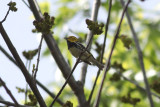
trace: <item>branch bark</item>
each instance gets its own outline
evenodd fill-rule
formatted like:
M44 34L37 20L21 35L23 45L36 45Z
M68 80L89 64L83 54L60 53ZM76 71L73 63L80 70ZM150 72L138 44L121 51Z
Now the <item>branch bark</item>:
M47 89L42 83L37 80L36 79L36 83L48 94L53 98L55 98L55 94L54 94ZM6 52L4 48L0 46L0 50L2 50L3 54L6 55L7 58L12 62L19 68L20 68L16 62L9 54L9 53ZM59 99L57 99L57 102L61 105L65 104Z
M105 33L104 37L103 46L101 54L100 62L103 63L103 59L105 48L106 41L107 37L108 29L110 20L110 16L112 5L112 0L110 0L109 4L109 8L108 15L105 28ZM94 90L99 76L100 74L100 68L97 73L96 78L93 85L91 92L89 96L88 103L90 104Z
M112 48L108 59L108 62L106 62L106 67L105 65L104 71L105 71L102 78L102 82L101 82L99 90L94 104L94 107L98 107L99 106L100 98L103 86L106 76L107 73L110 67L110 63L113 51L116 44L117 39L119 34L122 21L124 17L124 15L126 11L131 0L128 0L128 1L124 9L122 14L121 19L118 26L117 31L115 34L115 36L113 42Z
M2 85L5 89L8 94L11 98L15 104L16 107L19 107L19 105L17 101L11 92L5 84L3 80L2 80L0 76L0 81Z
M44 35L44 38L46 42L51 53L51 54L55 60L64 77L66 80L69 75L71 71L70 67L69 66L66 62L59 49L56 43L56 42L53 37L51 33L47 35ZM81 106L85 107L86 102L84 93L83 88L79 87L79 83L78 85L74 78L75 77L71 76L68 82L69 85L74 92L78 99L80 106ZM40 10L38 5L35 0L28 0L30 7L34 15L36 20L38 21L42 19L43 17Z
M135 31L133 27L133 25L129 14L126 10L126 15L128 22L129 25L133 36L133 40L134 39L138 54L139 59L138 57L140 63L140 67L141 67L144 79L146 90L150 104L151 107L154 107L153 99L152 98L150 89L147 78L145 69L143 61L143 54L141 49L140 48L139 42ZM123 7L124 7L124 1L122 0L120 0Z
M4 104L8 106L12 106L16 107L17 106L13 103L8 101L0 100L0 103ZM32 106L23 105L19 105L19 107L30 107Z
M142 87L136 82L132 80L129 79L120 73L121 77L125 80L126 80L135 85L136 85L136 87L146 92L146 89ZM155 93L151 92L152 95L160 99L160 96Z
M91 20L95 22L97 21L97 18L100 4L101 0L94 0L92 11ZM82 64L81 75L80 81L84 84L83 85L85 84L85 80L87 71L87 65L89 65L83 62ZM89 30L88 35L86 41L87 46L88 44L87 50L90 50L92 42L93 34L93 32ZM89 44L91 45L88 45Z
M11 63L12 62L17 66L19 67L17 63L7 52L0 44L0 49L6 56L10 61L11 59Z
M37 100L41 106L46 107L46 105L40 93L39 92L38 88L37 88L35 83L33 79L28 72L24 64L19 56L19 55L16 50L9 38L6 32L5 33L5 29L3 27L2 23L0 23L0 32L3 38L12 54L21 70L27 82L35 95L35 96L37 99Z

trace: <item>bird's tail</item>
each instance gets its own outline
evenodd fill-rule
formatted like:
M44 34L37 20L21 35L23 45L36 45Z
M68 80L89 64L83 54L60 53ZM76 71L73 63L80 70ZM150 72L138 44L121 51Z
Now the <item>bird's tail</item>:
M97 66L100 70L103 70L104 66L104 65L99 62L94 58L92 58L90 59L93 64Z

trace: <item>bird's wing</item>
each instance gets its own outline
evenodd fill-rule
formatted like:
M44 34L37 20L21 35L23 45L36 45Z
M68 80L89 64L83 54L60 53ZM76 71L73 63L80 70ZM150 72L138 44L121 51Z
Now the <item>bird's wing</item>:
M77 42L76 41L77 47L77 48L81 49L83 52L85 49L85 48L81 43Z

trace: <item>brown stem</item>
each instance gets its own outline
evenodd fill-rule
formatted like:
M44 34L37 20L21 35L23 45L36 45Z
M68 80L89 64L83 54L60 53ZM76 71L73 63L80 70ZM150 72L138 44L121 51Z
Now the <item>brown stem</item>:
M103 59L105 47L107 36L110 19L110 15L112 6L112 0L110 0L109 4L109 8L107 20L106 22L105 33L103 45L101 56L100 61L102 64L103 60ZM91 92L89 96L88 103L90 104L94 90L98 79L100 72L100 68L97 73L96 78L93 85Z
M36 67L34 75L34 79L36 80L36 77L38 69L40 59L40 55L42 43L43 39L43 35L42 35L38 49L38 55Z
M37 80L36 79L36 83L48 94L53 98L55 98L55 94L54 94L47 89L44 85ZM3 48L3 47L0 46L0 50L4 50L5 51L1 51L5 54L3 55L7 55L5 56L12 62L19 68L19 67L16 62L9 54L9 53L6 52ZM61 105L65 104L59 99L57 99L57 102Z
M9 49L15 59L23 74L27 82L31 88L33 92L36 97L38 102L39 102L40 106L46 107L46 105L40 93L39 92L38 88L37 88L35 83L33 79L30 75L21 59L15 48L9 38L4 28L3 27L2 23L0 23L0 32Z
M132 80L129 79L120 73L121 77L125 80L126 80L135 85L136 85L136 87L140 89L144 92L146 92L146 89L142 87L136 82ZM160 96L155 93L151 92L152 95L160 99Z
M9 8L4 18L0 23L3 23L6 19L10 11L10 10Z
M19 105L17 101L14 97L10 90L8 88L5 84L3 80L2 80L0 76L0 81L2 85L5 89L6 91L13 101L15 103L16 107L19 107Z
M0 103L3 104L4 104L10 107L10 106L15 107L17 106L13 103L8 101L0 100ZM19 107L30 107L32 106L23 105L19 105ZM2 106L1 105L1 107L2 107ZM5 105L5 107L6 107L6 106Z
M87 47L91 44L88 44L84 51L80 54L71 72L67 78L64 84L60 90L55 98L51 104L50 107L52 107L55 102L60 95L63 90L67 84L75 69L80 61L80 59L85 51L87 50ZM88 107L89 105L85 102L84 106ZM93 39L91 38L90 37L89 43L92 43L90 41ZM83 87L78 86L81 88ZM79 85L81 85L80 83Z
M122 14L121 19L118 26L117 31L114 38L112 47L108 60L105 65L106 65L104 69L104 73L102 78L102 82L101 82L99 90L94 104L94 107L98 107L99 106L100 98L103 86L106 76L107 73L110 67L110 63L113 51L116 44L116 41L118 37L121 25L122 21L124 17L124 15L126 11L131 0L128 0L128 1L124 9Z
M154 107L153 99L152 98L150 89L147 78L145 69L143 59L143 55L141 50L140 47L139 43L135 30L134 30L132 22L128 12L126 10L126 14L128 22L129 25L133 36L133 38L135 42L136 47L138 52L138 55L139 59L138 57L140 64L140 65L143 75L145 84L146 90L148 97L148 98L150 102L150 106L153 107ZM125 1L121 0L121 3L124 8L124 2Z
M71 70L69 66L66 62L59 49L58 46L51 33L50 33L46 35L44 35L44 38L48 47L50 51L52 56L54 57L55 61L57 64L63 75L66 80L67 78L70 74ZM80 106L86 107L85 106L86 101L83 89L83 87L79 87L79 83L78 85L74 78L75 77L71 76L68 82L69 85L74 92L78 99ZM43 17L40 10L38 5L36 1L34 0L28 0L29 4L34 15L36 20L39 21L40 21Z
M92 11L91 20L95 22L97 21L98 13L101 0L94 0ZM87 71L87 65L89 64L83 63L82 66L81 72L81 76L80 80L83 84L84 85L85 84L85 80ZM88 44L87 49L88 50L90 50L92 42L93 34L93 32L89 30L88 35L86 41L87 46ZM91 45L88 45L89 44Z

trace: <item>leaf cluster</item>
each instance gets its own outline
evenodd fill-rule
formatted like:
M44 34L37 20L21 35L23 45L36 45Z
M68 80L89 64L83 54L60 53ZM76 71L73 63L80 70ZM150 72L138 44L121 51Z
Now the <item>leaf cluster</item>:
M73 107L73 103L69 101L68 101L61 107Z
M14 6L16 6L16 2L12 2L12 0L9 4L8 2L9 9L14 12L18 11L16 10L18 9Z
M151 85L150 85L153 90L160 94L160 82L158 78L157 80L153 81Z
M129 92L128 95L129 96L124 96L119 99L124 103L128 103L134 105L136 105L139 101L140 103L140 99L138 98L132 98Z
M38 102L37 101L36 97L35 96L30 89L27 89L26 91L26 89L18 87L16 87L16 88L19 94L20 93L24 93L25 94L27 90L27 94L27 95L30 101L26 102L25 101L25 105L34 106L36 106Z
M87 28L89 28L89 30L93 31L93 34L100 35L102 32L103 34L103 30L104 24L102 23L98 24L98 22L95 22L91 20L87 19L86 20Z
M24 51L22 52L24 57L28 60L34 59L32 58L38 53L38 49L36 49L34 50Z
M39 21L35 20L33 23L33 25L37 28L31 31L36 32L41 32L43 34L49 34L50 32L54 33L51 31L51 29L54 24L55 17L54 19L54 17L50 17L48 13L46 12L43 14L44 18Z

